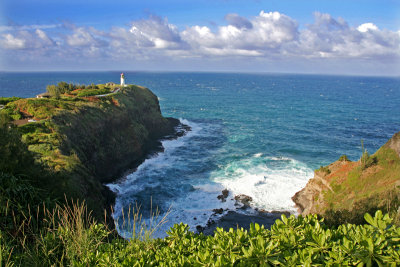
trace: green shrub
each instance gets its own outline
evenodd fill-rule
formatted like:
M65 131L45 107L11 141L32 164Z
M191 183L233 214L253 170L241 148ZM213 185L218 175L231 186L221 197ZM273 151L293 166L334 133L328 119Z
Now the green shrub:
M341 161L344 162L342 161L349 162L350 161L347 156L348 155L342 155L339 157L339 161Z
M360 160L361 164L361 169L364 170L372 166L377 164L378 162L378 158L375 156L371 156L364 147L363 139L362 141L361 139L362 151L362 155Z
M319 171L323 172L327 174L328 174L332 173L331 172L328 166L320 166L320 168L316 170Z
M0 244L3 254L12 253L7 262L12 263L20 261L22 266L198 266L202 265L209 266L372 266L396 266L400 259L400 230L392 224L392 219L378 210L373 217L367 213L364 218L366 225L342 224L337 227L329 227L324 224L324 219L318 219L316 215L300 216L299 217L282 215L269 230L258 224L251 224L249 230L231 228L227 231L218 227L212 236L192 233L186 224L176 224L167 233L167 237L160 239L145 239L135 238L127 240L110 236L111 232L102 224L96 223L87 211L85 205L74 202L58 207L51 211L45 210L44 225L35 233L31 242L27 242L11 253L10 245L5 246L4 238L0 237Z
M86 89L81 91L76 95L79 97L83 97L99 95L110 93L110 90L105 88L101 89Z
M10 102L11 102L21 99L20 97L0 97L0 105L5 105L9 103Z
M60 88L59 88L55 85L49 85L46 87L46 91L50 94L50 96L55 98L58 99L59 99L62 92L61 92Z
M319 219L314 215L297 218L293 215L288 218L282 214L281 220L277 220L270 230L266 229L261 225L251 223L250 230L239 229L226 231L218 227L213 236L206 236L191 232L188 226L182 223L170 229L166 238L145 243L139 241L106 243L100 246L96 255L92 254L92 259L86 259L86 265L95 261L100 267L111 263L115 266L152 265L161 266L192 266L196 265L231 266L315 266L379 266L395 266L400 258L399 249L400 232L396 227L391 225L391 219L387 216L378 211L373 217L366 213L365 218L367 225L357 225L347 224L341 225L337 228L329 228L323 223L323 219Z

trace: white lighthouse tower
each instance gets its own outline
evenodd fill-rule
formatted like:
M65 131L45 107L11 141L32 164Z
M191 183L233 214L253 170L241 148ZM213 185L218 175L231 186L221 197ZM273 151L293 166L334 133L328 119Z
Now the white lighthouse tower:
M123 88L125 85L125 78L124 73L121 73L120 84Z

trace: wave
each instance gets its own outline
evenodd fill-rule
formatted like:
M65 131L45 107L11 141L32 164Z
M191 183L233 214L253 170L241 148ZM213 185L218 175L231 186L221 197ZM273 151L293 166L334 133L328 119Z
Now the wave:
M204 174L207 170L209 158L212 150L207 147L215 143L215 130L211 129L216 125L200 122L195 122L180 118L181 123L191 126L191 130L184 136L174 140L161 140L164 151L146 160L132 173L118 183L107 185L111 190L117 193L113 216L116 221L120 220L124 215L122 209L126 213L129 208L135 206L137 201L141 206L144 220L147 224L151 223L149 209L158 207L161 211L161 217L170 209L167 223L155 233L155 237L165 236L165 232L175 223L184 222L190 225L193 231L198 224L205 225L215 208L222 208L217 198L223 189L221 185L209 181L208 177ZM132 236L131 229L124 229L124 227L117 227L120 235L128 238ZM202 153L206 154L203 156L195 157Z
M146 223L150 225L150 209L158 207L163 217L169 209L168 222L155 233L154 237L164 237L168 229L176 223L184 222L189 225L192 231L196 231L196 225L205 226L210 219L217 220L229 210L236 210L234 195L244 194L253 197L253 206L269 211L274 210L295 212L291 198L297 191L304 187L313 172L304 164L289 157L267 156L261 152L249 154L238 153L234 154L229 142L226 138L223 131L223 124L219 121L192 121L180 118L181 123L188 125L192 128L186 135L175 140L162 140L164 151L144 161L136 170L118 183L108 185L117 195L114 211L114 218L117 222L123 217L122 208L126 211L137 203L141 205L143 218ZM132 236L132 229L119 226L118 230L120 235L127 238ZM224 203L217 198L226 187L231 193ZM213 210L222 208L224 213L216 215Z
M225 167L217 171L213 175L213 181L221 184L235 195L244 194L253 198L252 206L269 211L289 211L296 214L296 210L291 198L295 193L304 187L313 174L314 171L301 162L287 157L277 157L263 156L260 152L251 157L233 161L228 163Z

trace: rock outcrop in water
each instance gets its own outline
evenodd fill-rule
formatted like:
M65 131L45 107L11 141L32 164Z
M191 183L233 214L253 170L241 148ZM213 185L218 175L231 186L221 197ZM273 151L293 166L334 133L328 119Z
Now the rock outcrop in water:
M376 209L381 209L387 212L396 212L400 204L400 132L394 135L390 140L372 155L365 153L358 162L353 162L344 157L329 165L321 168L315 171L314 178L310 179L305 188L295 194L292 199L296 204L301 214L304 215L314 213L323 215L327 220L336 224L346 222L363 223L363 213L368 212L373 213Z

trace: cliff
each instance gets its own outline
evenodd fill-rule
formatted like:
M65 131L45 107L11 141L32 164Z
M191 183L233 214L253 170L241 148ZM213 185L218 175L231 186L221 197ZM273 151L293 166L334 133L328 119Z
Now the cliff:
M97 218L104 216L104 208L110 206L114 200L114 196L103 184L116 180L126 171L135 167L142 162L149 153L163 148L158 140L162 137L176 135L175 127L179 125L179 121L172 118L164 118L161 114L157 97L149 89L131 85L122 89L117 93L101 97L77 97L65 95L58 99L54 98L44 99L21 99L8 103L2 112L14 118L14 122L22 136L22 140L35 155L36 162L40 163L50 174L48 178L41 181L42 187L54 197L58 199L71 198L85 200L89 207ZM28 118L31 122L27 123Z
M362 222L363 218L362 214L366 212L373 212L379 208L387 212L396 213L400 203L400 132L394 135L390 140L372 155L370 155L365 151L362 155L360 160L356 162L349 161L344 155L339 160L319 169L314 172L314 178L310 179L305 188L295 194L292 198L302 215L313 214L319 214L324 216L327 221L336 224L347 222L352 222L357 223Z

